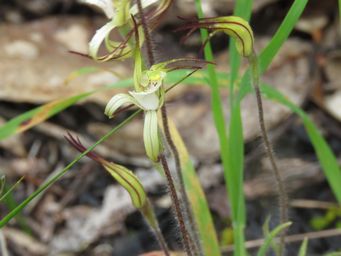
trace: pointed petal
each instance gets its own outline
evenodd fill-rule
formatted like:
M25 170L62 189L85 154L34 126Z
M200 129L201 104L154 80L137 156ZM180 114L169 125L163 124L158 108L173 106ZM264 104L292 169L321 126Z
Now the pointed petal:
M112 30L116 27L116 23L112 20L104 25L104 26L97 30L95 34L91 40L89 44L89 55L96 60L98 59L98 52L100 47L102 43Z
M146 201L146 194L144 189L141 183L136 175L132 172L123 166L117 164L111 163L106 163L103 165L105 168L119 184L125 188L130 195L133 204L136 208L140 208L143 207Z
M115 13L113 4L112 0L80 0L81 4L82 3L93 5L101 9L109 19L113 18Z
M110 118L111 118L118 108L125 104L133 104L137 105L137 103L135 99L131 96L130 95L121 93L122 94L118 94L112 97L106 106L104 113Z
M144 142L147 156L153 161L157 163L161 148L159 138L157 119L157 112L155 111L146 111L145 113L144 126Z

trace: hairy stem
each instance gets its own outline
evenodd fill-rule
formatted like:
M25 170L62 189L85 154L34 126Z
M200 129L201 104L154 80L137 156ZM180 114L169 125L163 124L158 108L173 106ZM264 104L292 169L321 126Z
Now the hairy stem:
M190 230L191 236L194 241L195 251L197 255L203 255L203 251L202 248L196 227L196 223L195 223L190 205L190 202L187 194L185 188L184 180L181 171L182 173L180 158L179 153L173 140L171 136L168 121L167 114L167 110L165 104L161 108L161 113L164 132L165 137L166 141L170 148L175 160L175 164L176 172L178 177L180 193L182 197L183 201L181 204L181 206L184 212L189 225L187 225Z
M145 38L146 47L149 64L149 66L153 66L151 65L155 64L155 59L153 51L153 44L149 28L144 13L142 6L141 0L137 0L138 12L139 14L142 27Z
M170 253L166 242L163 236L161 231L153 208L149 200L147 199L146 203L140 210L140 211L152 229L153 232L159 243L159 244L165 255L166 256L170 256Z
M255 91L257 102L259 123L262 137L264 142L266 153L269 158L270 162L273 172L276 183L277 190L278 196L279 212L280 218L280 224L285 224L288 220L288 198L283 180L276 162L273 148L268 137L264 119L264 112L261 94L259 84L260 78L259 80L258 60L255 53L249 57L249 62L251 66L252 77L252 81ZM285 231L281 233L280 238L279 255L284 255L285 237L286 233Z
M183 214L182 214L180 201L178 197L174 183L174 181L169 168L166 158L164 154L160 154L160 161L162 165L167 181L169 188L170 195L171 197L175 212L179 225L179 226L183 240L184 248L188 256L192 255L193 248L190 236L185 225Z

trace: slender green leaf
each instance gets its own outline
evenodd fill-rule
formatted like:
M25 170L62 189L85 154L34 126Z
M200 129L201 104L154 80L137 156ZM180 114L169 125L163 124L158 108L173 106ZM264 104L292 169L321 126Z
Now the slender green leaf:
M230 146L231 144L228 139L223 108L220 96L218 79L217 78L217 73L213 65L207 65L208 80L211 90L211 104L213 116L219 139L221 156L225 179L227 186L228 195L231 205L233 228L234 233L235 251L234 250L235 255L242 256L246 254L244 234L245 220L245 204L244 195L241 190L242 186L242 172L236 169L235 170L231 169L230 161L234 161L232 157L230 160ZM204 49L205 59L208 61L213 61L213 55L210 42L208 42ZM203 18L204 16L201 4L201 0L196 0L195 2L198 18ZM200 29L202 42L206 42L208 37L208 32L204 29Z
M299 18L304 10L308 0L295 0L283 21L268 45L262 51L259 56L259 69L262 74L269 66L283 44L287 39L290 34L294 28Z
M272 87L268 85L263 85L261 89L263 94L268 98L274 101L278 102L287 107L292 111L300 116L310 139L314 148L325 175L334 194L339 203L341 203L341 188L340 184L341 178L341 172L339 164L334 154L328 144L324 139L318 129L313 122L306 113L278 91Z
M77 156L76 158L63 169L60 171L50 179L43 184L35 191L31 194L21 203L11 211L4 217L1 219L0 224L0 228L1 228L5 225L14 217L22 211L24 207L28 204L36 197L43 192L68 172L69 169L75 164L84 156L92 150L99 144L106 140L108 138L114 133L129 122L131 120L139 113L142 111L136 111L122 122L110 131L91 146L85 151Z
M72 105L81 100L87 97L93 93L84 93L79 95L78 95L65 99L53 101L42 106L33 109L12 119L0 127L0 141L12 135L23 132L40 123L44 121L50 117Z
M5 199L6 199L9 194L16 188L23 179L25 177L22 177L13 185L1 196L0 201L0 202Z
M73 80L81 76L92 73L96 72L103 71L101 68L92 66L85 66L87 67L82 67L70 73L65 80L65 84L67 84Z
M201 240L204 252L204 255L216 256L221 255L219 246L214 226L205 195L195 171L193 164L189 156L188 152L184 143L180 135L173 122L170 119L169 124L172 138L176 146L179 153L180 159L181 168L186 190L191 204L198 230Z
M234 225L235 248L234 253L236 255L246 255L244 231L246 221L245 198L243 189L244 165L244 147L243 130L240 106L239 101L235 102L234 84L238 76L240 66L241 58L240 54L238 52L233 39L231 39L229 50L231 70L229 89L230 115L229 136L229 148L234 150L229 150L229 162L229 174L231 182L227 184L233 192L231 195L236 203L232 206L232 213ZM244 18L245 20L249 20L252 10L253 0L237 0L234 9L234 15Z
M269 233L265 239L264 243L263 244L260 248L257 254L257 256L266 256L266 253L270 247L271 243L276 236L282 231L288 227L292 224L291 222L287 222L287 223L282 224L278 226Z
M341 25L341 0L338 0L338 5L339 13L339 17L340 27Z
M285 18L267 46L262 50L259 56L259 69L260 73L265 72L280 49L292 31L300 16L304 10L308 0L295 0L288 12ZM246 94L249 89L250 91L250 70L247 70L244 74L241 80L240 90L239 95L240 102Z
M2 195L5 185L6 180L6 176L4 174L0 174L0 196Z
M306 256L307 254L308 240L307 236L306 239L305 237L300 247L298 256Z

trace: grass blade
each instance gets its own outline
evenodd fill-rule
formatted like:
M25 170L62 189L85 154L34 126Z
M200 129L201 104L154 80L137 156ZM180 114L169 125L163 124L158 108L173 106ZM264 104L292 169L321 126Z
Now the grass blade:
M308 0L295 0L277 31L270 41L268 45L262 50L259 56L259 68L260 74L264 73L271 63L273 59L276 55L294 28L294 27L305 8ZM250 88L250 73L248 69L244 74L241 80L241 83L239 95L239 100L240 102L247 93Z
M306 239L305 237L300 247L298 256L306 256L307 254L308 240L307 236Z
M19 184L23 179L25 177L22 177L13 185L1 196L0 201L0 202L6 198L7 198L7 197Z
M22 211L24 207L28 204L37 196L48 188L65 174L66 174L69 169L75 164L84 156L92 150L99 144L106 140L108 138L114 133L130 121L142 111L136 111L122 122L110 131L91 146L85 151L77 156L76 158L63 169L60 171L49 180L44 183L21 203L11 211L4 217L1 219L0 224L0 228L1 228L5 225L14 217Z
M235 97L234 84L238 76L240 66L241 58L240 54L238 53L233 39L231 39L229 50L231 70L229 89L230 115L229 136L229 148L234 150L228 151L230 161L229 162L229 174L231 182L227 184L233 192L230 197L233 197L234 204L232 204L232 211L233 221L236 223L233 230L235 239L234 246L234 255L246 255L244 231L246 221L245 198L243 188L244 166L244 147L243 130L240 106L239 101L235 102ZM251 17L253 0L237 0L234 10L234 15L239 16L247 20Z
M87 97L93 93L84 93L65 99L53 101L42 106L35 108L16 117L12 119L0 127L0 141L12 135L23 132L40 123L59 112L69 107L79 101Z
M338 0L338 4L339 14L339 21L341 25L341 0Z
M294 28L299 18L304 10L308 0L295 0L291 6L287 14L275 34L272 38L270 42L261 52L259 56L259 65L260 73L263 73L269 66L283 44L287 39L290 34Z
M267 235L263 244L260 248L257 254L257 256L266 256L266 252L267 252L271 245L271 243L276 236L282 231L288 227L292 224L291 222L287 222L287 223L282 224L278 226L274 229Z
M208 255L217 256L221 255L219 246L215 230L210 212L208 206L207 201L199 180L194 169L193 163L190 158L186 147L180 135L173 122L170 119L169 124L172 138L176 146L179 153L181 165L186 191L188 195L191 204L198 230L201 240L204 252L204 255Z
M300 116L301 120L302 120L311 142L317 155L319 161L330 186L338 202L341 203L341 188L340 184L341 178L341 172L339 164L334 154L328 144L324 139L318 129L313 122L306 113L278 91L272 87L268 85L262 85L262 92L266 97L287 107L296 114Z
M245 240L244 236L245 218L245 202L242 187L243 172L240 172L240 169L231 169L231 161L233 161L234 157L230 159L230 146L232 143L228 140L223 109L220 96L218 79L217 78L217 73L213 65L209 64L207 67L208 79L211 89L211 100L213 116L219 139L220 147L220 151L224 173L225 180L227 185L228 195L231 206L233 227L235 246L235 255L242 256L246 254L244 242ZM204 48L204 52L206 61L213 61L213 55L210 43L209 41ZM203 18L203 13L201 4L201 0L197 0L195 1L198 18ZM202 42L206 42L208 37L208 32L204 29L200 29ZM241 150L243 151L243 143L242 141ZM236 138L240 138L238 135ZM243 153L242 153L241 157L243 157ZM236 111L238 111L237 107ZM238 118L237 114L236 118Z

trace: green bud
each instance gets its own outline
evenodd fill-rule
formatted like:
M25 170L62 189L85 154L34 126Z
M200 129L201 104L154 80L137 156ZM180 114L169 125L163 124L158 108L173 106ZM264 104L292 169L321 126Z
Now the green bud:
M120 165L105 161L102 162L103 167L107 170L118 183L125 188L130 195L132 202L135 207L139 209L141 208L145 205L146 199L146 193L141 183L136 175L125 167Z

